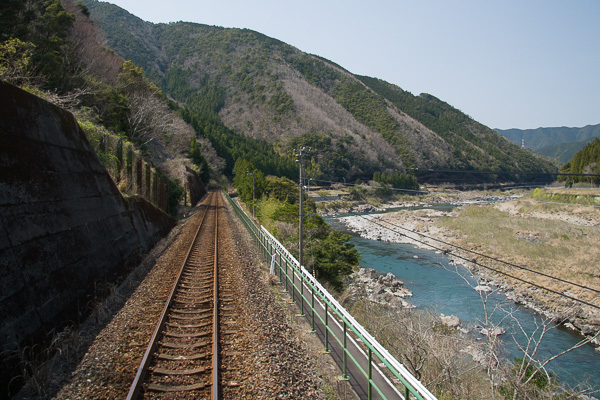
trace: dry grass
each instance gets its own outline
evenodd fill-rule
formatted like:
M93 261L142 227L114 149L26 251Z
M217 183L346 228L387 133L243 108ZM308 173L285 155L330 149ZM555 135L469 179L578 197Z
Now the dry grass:
M473 338L442 325L436 316L427 312L394 309L362 299L352 305L350 312L368 331L373 333L381 344L395 357L408 368L410 372L435 394L440 399L493 399L491 384L483 366L475 362L467 353L466 349L477 349L482 352L481 344L476 342Z
M583 224L593 218L598 218L598 209L590 208L578 211L571 206L562 206L524 202L513 203L513 208L509 212L507 206L472 206L464 207L453 217L439 220L442 227L459 232L458 244L463 246L517 265L593 288L600 289L600 272L597 265L600 260L600 225ZM571 294L600 306L600 296L590 291L575 290L572 286L526 271L496 262L492 264L486 258L479 261L510 274L560 292L569 290Z

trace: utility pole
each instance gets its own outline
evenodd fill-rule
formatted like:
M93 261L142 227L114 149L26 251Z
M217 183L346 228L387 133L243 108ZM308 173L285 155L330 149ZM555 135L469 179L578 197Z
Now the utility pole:
M255 217L255 173L251 172L250 173L248 168L247 171L247 175L252 175L253 179L253 194L252 211L252 215L254 219Z
M303 263L303 215L304 217L303 208L303 156L305 152L310 151L310 147L308 150L303 146L298 150L296 162L299 162L299 219L299 262L302 267Z

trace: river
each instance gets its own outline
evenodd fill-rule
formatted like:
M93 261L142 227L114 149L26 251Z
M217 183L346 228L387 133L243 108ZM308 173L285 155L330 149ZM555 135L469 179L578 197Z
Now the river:
M419 308L428 308L434 310L437 314L454 315L460 318L463 326L469 328L480 325L484 317L482 300L478 292L472 288L477 285L477 281L464 267L453 265L448 258L433 251L417 248L411 245L390 243L365 239L350 231L336 218L326 218L327 222L335 228L351 233L353 237L351 242L361 254L361 267L372 268L381 273L391 272L404 282L405 286L413 292L413 297L407 300ZM594 346L588 344L572 351L551 362L548 367L562 382L572 387L586 381L596 387L600 387L600 353L594 351ZM488 309L493 309L498 303L506 310L511 311L520 324L529 334L542 324L544 318L529 309L515 305L500 292L491 294L487 299ZM538 359L544 359L576 344L582 337L560 326L548 331L543 339ZM502 337L503 349L507 358L523 357L513 338L524 344L525 337L519 333L518 324L508 318L501 325L508 333ZM497 313L496 318L502 318L507 313Z

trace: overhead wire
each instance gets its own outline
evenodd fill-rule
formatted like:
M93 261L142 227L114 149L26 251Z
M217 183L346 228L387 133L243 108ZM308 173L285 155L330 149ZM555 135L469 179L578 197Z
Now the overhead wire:
M594 304L578 298L557 291L513 275L487 265L482 264L472 259L469 259L458 254L452 253L453 256L476 265L493 271L508 277L555 294L600 310L600 306ZM357 216L374 224L408 238L422 244L447 254L447 249L443 249L426 242L397 231L389 227L372 220L361 215ZM515 264L510 263L476 252L433 238L418 232L414 232L405 228L401 228L403 229L424 237L428 238L452 247L481 256L497 261L506 263L508 265L515 267L520 267ZM540 274L550 278L554 279L588 290L598 293L600 293L600 290L584 286L545 274L522 267L522 269ZM383 222L390 224L392 224L384 220Z
M388 187L388 189L395 191L417 194L444 194L444 191L439 191L421 190L398 188L392 187ZM315 182L319 182L331 184L338 184L346 186L361 186L361 184L343 182L328 180L311 179L311 181ZM505 187L501 188L505 190L512 189L527 188L540 187L544 187L545 185L537 183L533 183L529 185L526 185ZM570 205L574 205L578 206L583 204L551 202L546 203L553 204ZM592 206L593 207L600 207L598 206Z
M514 172L500 170L496 171L470 170L464 170L442 169L425 169L413 168L411 169L420 172L432 172L455 173L480 174L502 175L501 174L513 173ZM561 176L577 176L596 177L600 177L600 174L590 173L578 173L562 172L558 171L556 172L524 172L521 174L526 176L530 175Z
M318 182L333 184L341 184L347 186L361 186L358 184L348 183L344 182L340 182L327 180L323 180L313 179L311 177L311 181ZM390 189L395 191L399 191L415 193L420 194L427 194L431 192L427 191L424 191L412 189L396 188L392 187L388 189Z
M423 234L419 232L415 232L401 226L388 221L378 218L380 220L390 225L410 232L415 233L428 239L433 240L440 243L451 246L463 251L477 255L512 267L520 269L549 278L568 284L579 287L583 289L589 290L600 294L600 290L592 288L573 282L547 274L519 265L506 261L472 250L461 247L457 245L451 244L430 236Z
M413 231L385 220L377 218L385 223L395 227L418 235L445 245L450 246L462 251L469 253L519 269L570 285L600 294L600 290L586 286L557 277L506 261L472 250L461 247L418 232ZM518 277L490 266L479 263L476 261L461 256L457 254L453 254L455 257L466 261L530 285L547 291L569 299L592 307L600 310L600 306L595 305L584 300L554 290ZM410 239L445 253L448 250L439 248L428 243L394 230L388 226L382 225L363 216L359 215L358 216L374 224L406 237ZM357 186L356 184L326 180L311 179L312 181L333 184L333 183L342 184L346 186ZM425 192L416 190L391 188L397 190L416 193L443 193L441 192Z

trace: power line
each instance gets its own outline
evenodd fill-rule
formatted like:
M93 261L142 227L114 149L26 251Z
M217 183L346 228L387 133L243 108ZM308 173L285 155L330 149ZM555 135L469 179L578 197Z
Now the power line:
M429 173L430 172L449 173L453 173L493 175L511 174L530 175L563 176L584 176L599 177L600 174L589 174L577 173L559 172L561 171L553 172L539 172L533 171L529 172L525 171L521 172L516 171L514 172L502 170L494 171L468 170L439 169L426 169L412 168L412 170Z
M361 184L357 184L342 182L327 180L323 180L313 179L311 178L312 181L333 184L341 184L345 186L361 186ZM398 191L409 192L419 194L427 194L432 192L427 191L423 191L412 189L397 188L393 187L389 187L388 189Z
M441 191L420 191L411 189L407 189L397 188L391 187L390 190L407 192L417 194L444 194L447 192ZM588 206L598 208L600 208L600 206L579 204L577 203L546 202L530 200L526 200L532 202L552 204L566 205L577 206ZM332 184L340 184L346 186L362 186L361 184L357 184L327 180L319 180L311 178L309 179L313 181ZM528 186L519 186L505 187L502 189L517 189L521 188L542 187L546 186L535 183ZM377 188L373 187L369 186L369 188Z
M410 230L401 226L388 221L386 221L381 218L376 218L384 222L398 228L415 233L428 239L436 241L440 243L454 247L460 250L474 254L512 267L520 269L549 278L556 280L575 286L598 293L600 294L600 290L599 290L585 286L556 277L522 266L492 257L479 252L448 243L430 236L417 232L410 231Z
M470 253L510 266L514 268L520 269L574 286L600 294L600 290L592 288L572 282L522 266L502 260L440 240L418 232L414 232L398 225L379 219L383 222L396 227L443 244ZM600 307L585 301L537 284L523 279L491 267L466 258L456 254L452 254L456 257L472 263L479 266L496 272L511 278L561 296L590 306L600 310ZM382 225L363 216L357 214L357 216L377 225L415 241L423 244L432 248L446 253L446 250L436 247L431 244L417 239L395 230L387 226ZM321 180L311 179L316 182L344 184L346 186L358 186L355 184L325 180ZM395 189L424 194L431 193L444 193L442 192L427 192L405 189Z
M600 310L600 306L595 305L586 301L574 297L526 280L486 265L480 263L459 255L457 254L452 254L457 258L470 262L476 265L493 271L511 278L547 291L555 294ZM428 236L421 233L411 231L405 228L401 227L400 228L441 243L461 250L485 257L489 259L501 262L511 266L519 268L570 284L578 287L598 293L600 293L600 290L594 289L571 282L522 267L515 264L505 262L501 260L448 243ZM439 248L431 244L407 235L360 215L357 216L374 224L391 231L444 253L448 253L446 249ZM386 221L382 221L392 225L395 225Z

